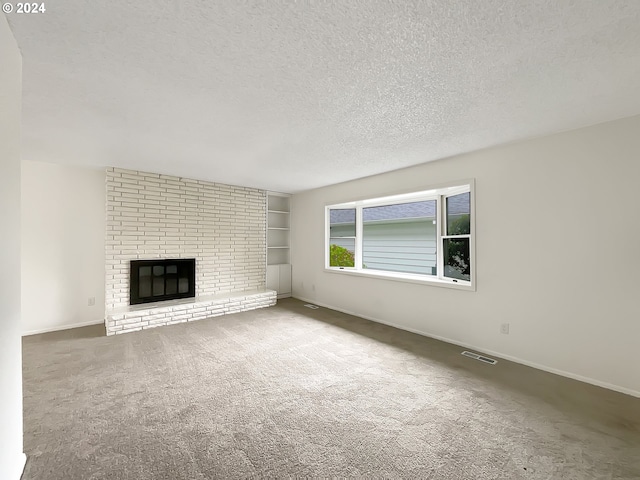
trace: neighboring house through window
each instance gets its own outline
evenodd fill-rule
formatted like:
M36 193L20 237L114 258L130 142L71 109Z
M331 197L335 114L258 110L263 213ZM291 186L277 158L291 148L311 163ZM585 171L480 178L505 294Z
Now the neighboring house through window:
M326 268L332 271L383 277L401 280L432 283L459 288L474 289L474 247L472 210L473 206L473 181L466 181L458 184L393 196L355 201L326 207L327 231Z

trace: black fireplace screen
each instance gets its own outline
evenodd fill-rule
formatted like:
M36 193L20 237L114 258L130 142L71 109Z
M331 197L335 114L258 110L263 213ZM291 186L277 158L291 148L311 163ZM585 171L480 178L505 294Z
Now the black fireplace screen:
M132 260L130 268L130 305L183 298L195 297L195 259L157 259L153 260Z

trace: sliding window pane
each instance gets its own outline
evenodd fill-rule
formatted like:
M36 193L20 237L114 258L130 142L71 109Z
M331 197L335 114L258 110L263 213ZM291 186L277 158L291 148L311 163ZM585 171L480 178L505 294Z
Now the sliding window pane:
M470 234L470 192L451 196L446 198L446 203L447 225L446 227L447 235L466 235Z
M355 222L356 216L356 209L332 209L330 212L330 238L339 237L355 237L356 233L356 226Z
M330 241L329 252L330 260L329 264L333 267L354 267L355 263L356 209L330 209Z
M445 238L443 242L444 268L444 276L446 277L470 281L470 242L469 238Z
M330 266L335 267L355 267L355 239L343 238L345 239L332 239L330 246Z

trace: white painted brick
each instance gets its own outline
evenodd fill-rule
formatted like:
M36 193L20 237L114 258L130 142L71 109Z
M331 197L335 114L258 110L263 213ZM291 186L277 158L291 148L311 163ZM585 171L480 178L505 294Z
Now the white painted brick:
M142 194L137 193L125 192L115 192L119 194L119 197L120 201L134 201L131 199L140 199L144 198Z
M140 328L129 330L124 330L116 331L115 334L117 335L125 333L133 332L134 331L138 331L142 330L142 327L138 327Z
M163 319L150 320L149 322L149 326L152 327L164 325L166 325L168 320L165 318L161 318Z
M115 186L112 191L123 193L128 193L137 194L139 193L139 189L130 187L130 186L125 187L119 186Z
M171 319L166 322L166 325L171 325L173 324L184 323L188 321L185 319L181 319L177 320Z
M105 254L107 275L106 296L107 310L128 304L129 260L139 258L196 257L198 268L196 291L198 295L210 295L236 289L255 289L264 287L266 246L266 192L259 190L121 169L107 169L107 198L108 218ZM190 319L221 314L220 310L209 305L190 312ZM146 320L161 323L165 321L163 317ZM253 302L240 306L253 308L258 305Z

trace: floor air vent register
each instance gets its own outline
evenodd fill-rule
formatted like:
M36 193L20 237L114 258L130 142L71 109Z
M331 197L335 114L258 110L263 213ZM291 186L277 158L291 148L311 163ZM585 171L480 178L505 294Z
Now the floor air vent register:
M486 363L493 365L494 365L498 362L497 361L488 357L484 356L471 352L467 351L463 351L461 355Z

